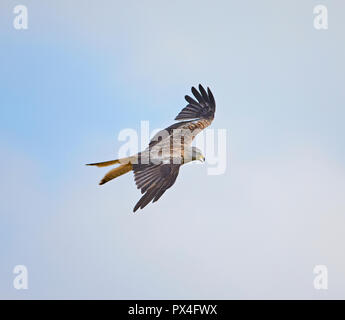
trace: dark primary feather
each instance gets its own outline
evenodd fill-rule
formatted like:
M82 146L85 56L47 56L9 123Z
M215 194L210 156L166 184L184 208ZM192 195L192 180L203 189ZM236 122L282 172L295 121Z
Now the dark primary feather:
M182 110L174 120L198 119L207 119L211 120L214 118L215 110L216 105L214 97L210 89L205 90L202 85L199 85L199 92L194 86L191 90L196 100L186 94L185 99L189 104L184 108Z
M135 181L137 186L144 194L133 209L134 212L140 208L143 208L152 201L155 202L162 196L164 192L174 184L178 175L180 166L179 164L160 164L156 165L152 164L134 164L133 169L135 177Z
M210 89L208 88L207 87L208 91L208 94L211 105L214 105L214 107L216 103L215 102L214 96L213 95Z

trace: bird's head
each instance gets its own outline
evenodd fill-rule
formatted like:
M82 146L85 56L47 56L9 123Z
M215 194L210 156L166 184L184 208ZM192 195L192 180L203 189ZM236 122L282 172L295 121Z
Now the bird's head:
M203 162L205 162L205 158L201 151L201 150L196 147L192 147L192 161L197 160Z

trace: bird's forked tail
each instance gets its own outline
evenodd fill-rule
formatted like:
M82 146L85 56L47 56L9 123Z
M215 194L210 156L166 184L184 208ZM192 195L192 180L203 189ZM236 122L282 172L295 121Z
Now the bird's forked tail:
M87 164L87 165L100 167L104 167L116 164L123 163L124 163L117 167L109 171L103 178L99 183L99 185L102 185L109 181L122 175L132 170L132 165L129 160L126 164L125 161L127 159L116 159L118 160L114 160L96 163Z

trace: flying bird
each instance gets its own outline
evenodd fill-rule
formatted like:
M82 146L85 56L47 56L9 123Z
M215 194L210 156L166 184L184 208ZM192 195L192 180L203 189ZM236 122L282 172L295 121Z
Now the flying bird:
M200 150L191 144L196 135L211 124L214 118L216 105L214 97L210 89L205 90L203 86L199 85L199 92L196 88L192 87L191 91L195 98L186 95L185 99L188 103L175 118L178 122L157 133L150 142L148 147L143 151L135 155L120 159L96 163L86 164L91 166L104 167L119 164L121 164L108 172L99 183L101 185L128 172L133 170L134 174L134 178L138 189L141 189L142 196L133 209L134 212L143 208L151 202L156 202L163 194L168 189L174 184L179 173L179 170L182 165L192 161L197 160L204 162L205 158Z

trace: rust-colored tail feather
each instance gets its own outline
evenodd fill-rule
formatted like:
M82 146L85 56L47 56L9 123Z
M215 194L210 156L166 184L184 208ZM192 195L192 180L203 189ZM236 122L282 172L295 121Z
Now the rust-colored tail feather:
M122 175L132 170L132 165L131 163L127 163L127 164L120 165L120 166L109 171L103 178L100 182L99 185L102 185L109 181Z
M107 161L104 162L92 163L86 165L90 166L104 167L120 163L120 159L115 160Z

